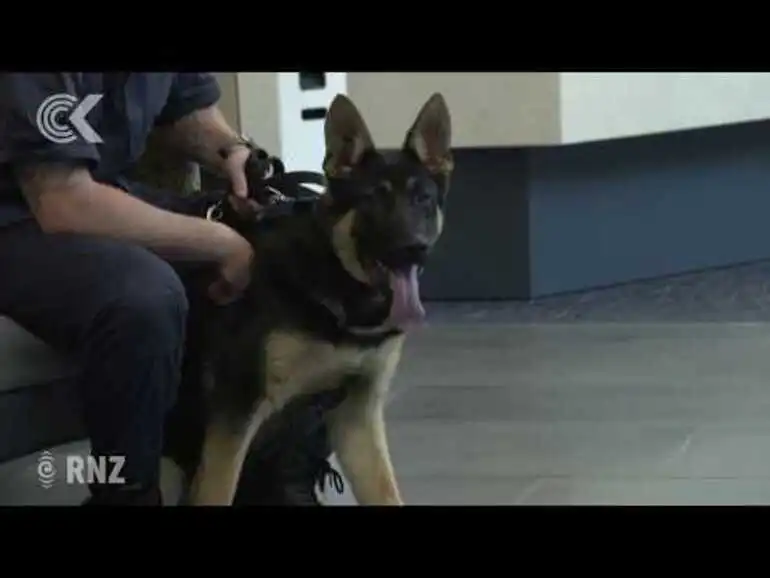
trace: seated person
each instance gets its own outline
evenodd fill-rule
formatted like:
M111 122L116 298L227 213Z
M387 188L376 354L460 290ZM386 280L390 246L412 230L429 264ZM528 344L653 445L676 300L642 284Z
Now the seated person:
M124 486L92 485L89 504L160 505L159 473L167 412L188 417L201 410L200 387L178 390L186 332L191 336L196 329L187 323L194 318L195 302L210 297L222 303L236 299L248 284L252 250L244 238L225 225L191 214L186 200L169 192L153 190L128 181L125 176L143 153L148 135L156 127L172 150L229 178L234 195L231 201L239 212L255 210L247 199L244 164L251 151L224 119L216 104L221 94L213 75L200 73L1 73L0 82L0 218L0 314L9 317L54 348L74 356L81 364L84 417L94 456L125 455ZM247 491L249 501L267 503L311 503L316 479L326 471L329 448L316 407L291 412L300 427L277 420L266 430L273 440L255 440L255 453L248 462L257 465L260 484ZM95 143L76 130L52 135L38 127L38 109L46 99L58 93L81 99L93 94L103 94L86 118L103 142ZM191 295L180 278L194 262L213 266L218 274L207 295ZM169 432L170 437L201 436L201 431ZM260 448L270 448L270 454L259 455Z

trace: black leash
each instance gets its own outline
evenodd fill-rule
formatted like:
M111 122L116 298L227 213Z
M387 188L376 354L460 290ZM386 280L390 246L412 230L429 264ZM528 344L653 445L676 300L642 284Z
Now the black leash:
M247 161L245 168L250 198L257 202L262 208L257 217L257 221L263 221L291 215L312 208L322 194L306 185L315 185L325 188L326 181L323 174L311 171L298 171L286 172L284 164L278 157L272 156L249 141L243 141L252 151ZM206 212L206 219L220 221L225 215L227 193L222 193L218 201L209 207Z

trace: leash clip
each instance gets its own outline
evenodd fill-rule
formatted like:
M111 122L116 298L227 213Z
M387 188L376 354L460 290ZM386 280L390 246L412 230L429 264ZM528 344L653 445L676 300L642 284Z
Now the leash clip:
M223 206L223 202L221 200L209 207L206 212L206 220L213 222L217 222L221 220L224 214Z

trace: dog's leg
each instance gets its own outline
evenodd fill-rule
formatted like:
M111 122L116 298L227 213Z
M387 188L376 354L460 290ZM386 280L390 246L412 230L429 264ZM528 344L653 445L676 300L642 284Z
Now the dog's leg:
M389 453L384 416L386 396L400 357L402 339L398 338L383 346L381 357L374 372L363 378L364 382L353 388L341 406L329 414L331 443L346 477L350 483L353 494L360 505L403 505Z
M259 427L274 411L273 405L269 400L263 399L249 418L237 424L224 420L213 420L207 427L201 462L190 491L190 505L215 505L228 506L232 504L241 470L248 448Z
M350 483L353 494L360 505L402 505L402 501L396 480L388 449L383 414L383 407L380 401L374 402L374 407L369 407L366 401L350 397L330 420L332 447L336 454L344 474Z

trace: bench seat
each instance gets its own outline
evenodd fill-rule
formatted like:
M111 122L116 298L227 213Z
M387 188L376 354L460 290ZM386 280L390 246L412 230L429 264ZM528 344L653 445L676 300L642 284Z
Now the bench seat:
M0 463L57 445L84 438L83 427L77 389L77 368L8 318L0 316Z

